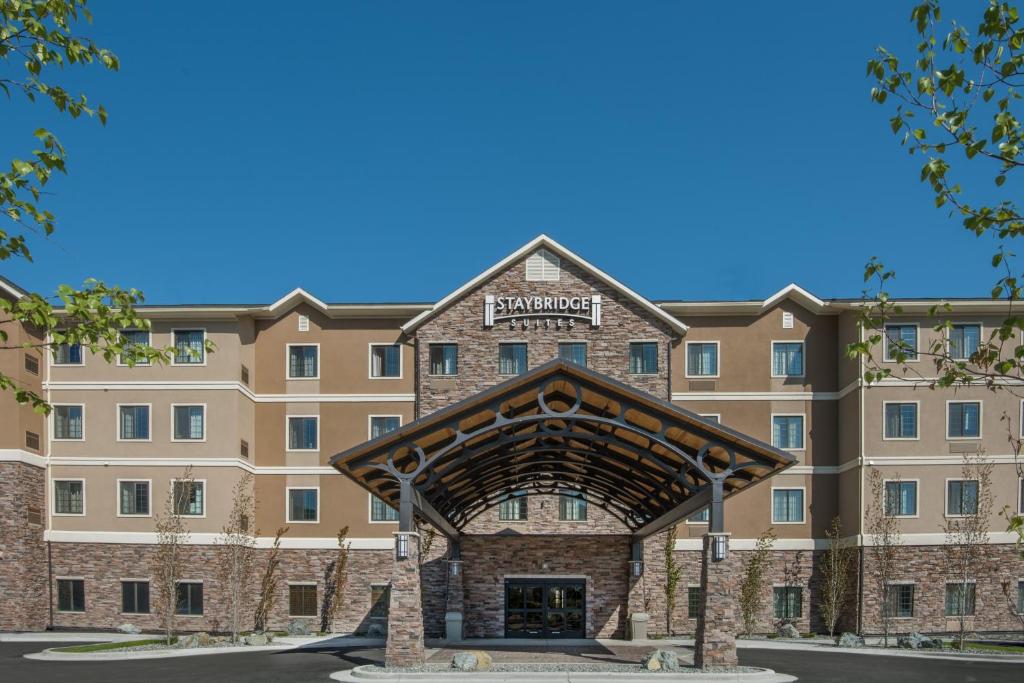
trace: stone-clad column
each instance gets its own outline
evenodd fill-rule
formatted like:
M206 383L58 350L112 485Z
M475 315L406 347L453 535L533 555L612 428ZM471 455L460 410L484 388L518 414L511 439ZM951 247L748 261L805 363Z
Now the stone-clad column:
M644 575L646 568L641 564L641 575L637 576L634 570L634 561L644 562L644 541L639 541L630 545L630 559L626 564L628 580L627 615L627 637L631 639L637 639L641 634L632 633L632 615L645 615L646 611L644 591Z
M463 640L464 635L464 598L463 575L464 567L461 561L461 556L455 543L450 541L454 546L447 567L447 585L445 627L445 638L451 641Z
M736 651L736 635L740 621L738 617L739 601L739 586L742 574L741 560L737 554L728 551L728 533L708 533L704 537L701 565L701 602L697 626L694 662L696 667L723 666L736 666L738 661ZM725 559L713 561L713 545L716 537L724 538L726 545Z
M391 581L388 620L388 634L385 653L385 666L394 667L419 666L425 662L421 584L419 565L419 534L412 532L396 532L396 545L400 533L408 536L408 557L399 560L395 554Z

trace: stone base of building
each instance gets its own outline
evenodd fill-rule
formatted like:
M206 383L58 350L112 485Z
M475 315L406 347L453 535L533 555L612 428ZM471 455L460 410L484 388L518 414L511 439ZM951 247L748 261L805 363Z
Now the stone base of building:
M47 551L43 536L46 513L45 493L45 469L18 462L0 462L0 631L39 631L45 629L49 620L48 605L50 600L47 578Z

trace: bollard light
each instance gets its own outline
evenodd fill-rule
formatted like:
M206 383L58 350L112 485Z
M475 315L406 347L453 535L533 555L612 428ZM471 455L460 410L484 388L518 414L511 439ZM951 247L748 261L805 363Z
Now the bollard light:
M727 552L727 538L723 535L717 535L713 537L712 556L713 561L721 561L725 559Z
M461 572L461 566L462 562L459 560L449 560L449 573L451 577L458 577Z
M396 535L396 559L402 560L409 558L409 534L400 533Z
M633 578L638 578L643 575L644 567L644 562L639 560L632 560L629 562L630 566L630 573Z

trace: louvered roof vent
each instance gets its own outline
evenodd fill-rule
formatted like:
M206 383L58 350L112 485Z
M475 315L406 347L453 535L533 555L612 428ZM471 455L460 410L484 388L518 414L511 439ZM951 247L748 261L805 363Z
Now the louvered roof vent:
M529 256L526 261L526 281L558 281L560 274L560 260L558 256L545 249L541 248Z

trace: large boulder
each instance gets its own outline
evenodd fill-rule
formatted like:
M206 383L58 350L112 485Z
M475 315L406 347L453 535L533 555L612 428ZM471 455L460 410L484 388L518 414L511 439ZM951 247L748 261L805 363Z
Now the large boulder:
M911 632L910 634L897 638L897 647L904 649L938 649L942 647L942 640L926 636L918 632Z
M117 630L122 633L129 634L138 634L142 632L141 628L133 624L129 623L124 623L119 626Z
M466 651L458 652L452 657L451 668L458 671L475 671L486 670L490 668L492 664L492 658L487 652L478 651Z
M310 628L308 620L294 619L288 623L286 630L289 636L306 636L310 635Z
M844 632L839 638L837 642L837 647L846 648L857 648L865 646L865 642L863 637L857 634L849 632Z
M270 641L266 633L254 633L244 637L244 644L251 646L266 646Z
M800 638L800 631L791 623L786 622L781 624L777 628L777 633L780 638L790 638L795 639Z
M677 654L673 651L664 649L657 649L644 656L641 662L642 667L649 671L657 671L674 672L679 671L679 663Z

